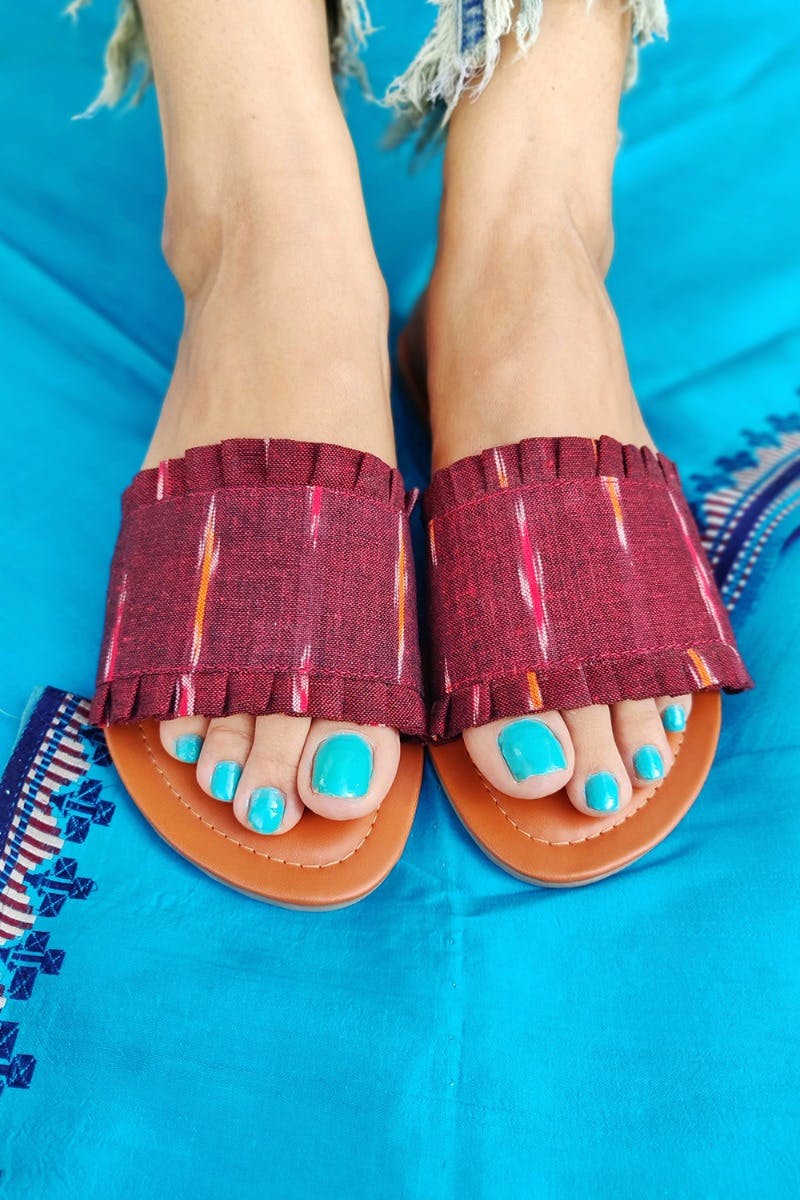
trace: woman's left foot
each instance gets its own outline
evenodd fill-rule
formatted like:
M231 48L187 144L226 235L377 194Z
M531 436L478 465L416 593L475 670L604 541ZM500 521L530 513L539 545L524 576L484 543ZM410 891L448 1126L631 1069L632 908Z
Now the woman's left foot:
M578 229L564 204L549 215L540 209L522 230L513 215L494 226L484 221L471 253L463 237L449 238L445 205L439 256L430 286L425 317L434 470L487 448L538 436L613 437L624 443L653 446L631 387L618 323L604 284L611 243L610 229L598 238ZM526 715L466 730L463 741L474 763L488 781L506 794L535 799L565 788L575 808L601 818L630 804L634 787L651 786L667 776L674 760L666 734L683 730L691 707L691 696L677 696ZM450 244L459 247L456 256L448 253Z
M175 188L164 236L167 259L184 293L186 312L176 365L145 465L182 457L189 447L209 445L231 438L285 439L342 445L371 454L394 467L394 446L389 399L388 302L360 204L357 168L348 139L343 150L321 128L310 167L298 149L299 162L276 173L263 172L264 154L237 148L247 168L231 154L237 173L209 194ZM308 718L300 707L292 714L243 712L210 717L202 712L159 722L162 745L173 758L196 765L197 785L213 799L232 803L235 816L245 828L269 835L289 832L307 809L336 822L375 812L393 784L400 757L399 734L392 728ZM282 599L286 623L295 620L294 600L289 592ZM345 138L336 96L330 91L339 139Z

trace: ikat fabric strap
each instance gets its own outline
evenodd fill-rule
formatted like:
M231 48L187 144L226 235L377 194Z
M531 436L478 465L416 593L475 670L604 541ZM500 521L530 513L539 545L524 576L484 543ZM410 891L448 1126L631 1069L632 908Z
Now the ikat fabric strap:
M429 603L431 687L430 736L435 740L452 738L471 726L528 713L719 689L737 691L752 687L707 561L674 464L664 456L605 437L596 440L566 437L533 439L485 451L437 472L423 500L429 535Z
M414 498L406 495L400 473L372 455L330 445L283 440L237 439L198 448L139 473L123 496L122 525L113 559L96 693L91 712L94 723L111 724L197 714L210 717L238 713L282 713L389 726L409 735L423 735L427 724L419 655L414 571L408 520Z

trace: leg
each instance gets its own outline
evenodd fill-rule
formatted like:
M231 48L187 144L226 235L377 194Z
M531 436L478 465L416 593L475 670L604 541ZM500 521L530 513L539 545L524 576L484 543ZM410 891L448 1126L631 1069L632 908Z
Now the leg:
M161 114L168 178L164 251L185 298L185 321L174 373L146 461L149 466L194 446L238 436L282 437L338 442L394 461L387 354L388 303L368 231L355 156L332 84L324 0L213 3L209 0L142 1ZM207 721L199 717L163 723L162 740L171 754L196 763L199 784L218 799L233 800L236 814L246 824L249 812L261 832L282 832L298 822L305 804L336 820L374 810L392 783L400 746L395 731L371 727L357 730L372 747L374 767L365 792L357 799L343 799L341 788L317 792L312 783L313 752L341 726L282 716L241 716Z
M539 435L611 436L641 445L651 441L630 384L619 328L604 283L612 251L611 186L618 133L618 108L630 37L630 17L619 0L595 0L588 10L584 0L546 0L539 36L523 58L517 56L514 38L506 38L495 75L477 100L465 95L455 109L448 138L438 257L429 292L427 334L435 468L491 446ZM669 770L672 760L659 714L673 702L688 712L690 699L684 696L540 715L562 746L562 755L535 721L535 730L505 730L507 721L467 731L463 740L479 768L497 787L516 795L542 796L565 785L579 810L601 813L628 803L633 782L650 780ZM513 746L528 732L526 759L511 772Z

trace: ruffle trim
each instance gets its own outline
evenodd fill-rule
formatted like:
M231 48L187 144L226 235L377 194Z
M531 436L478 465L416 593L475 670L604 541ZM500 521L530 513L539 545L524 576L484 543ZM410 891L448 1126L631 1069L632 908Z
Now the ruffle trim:
M524 716L539 711L574 709L594 704L612 704L620 701L679 695L709 690L737 692L753 688L753 683L736 649L725 643L718 642L697 647L674 647L631 654L618 658L556 665L490 681L462 684L433 701L430 720L430 737L433 742L453 739L465 729L502 719Z
M303 689L308 699L300 706L297 702L298 673L288 671L265 671L252 672L212 670L196 672L188 681L192 694L191 713L211 718L239 713L300 715L315 718L369 725L386 725L410 736L423 737L427 729L427 714L423 696L412 688L378 680L309 673ZM181 678L171 671L155 674L119 678L99 684L91 707L90 720L93 724L106 725L129 723L145 719L165 720L187 715L186 690Z
M165 460L157 467L144 469L136 475L122 497L123 514L127 515L137 509L191 493L205 493L224 488L275 488L291 486L319 486L370 498L402 512L411 510L416 493L407 494L400 472L372 454L336 445L281 439L238 438L189 449L183 457Z
M429 521L452 509L498 491L556 479L573 479L605 477L639 479L670 484L679 482L678 469L669 458L646 447L623 444L608 435L596 440L582 437L529 438L518 443L491 448L461 460L436 472L423 498L424 512Z

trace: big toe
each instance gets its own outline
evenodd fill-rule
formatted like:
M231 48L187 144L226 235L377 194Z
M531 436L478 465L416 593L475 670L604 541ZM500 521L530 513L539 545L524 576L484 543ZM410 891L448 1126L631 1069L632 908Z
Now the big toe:
M375 811L388 792L396 776L400 758L400 742L398 732L383 726L361 726L315 719L311 724L300 759L297 775L298 792L304 804L321 816L334 820L347 820Z
M525 798L536 799L560 790L571 777L574 766L574 750L567 726L559 712L544 712L536 715L504 720L465 730L463 734L464 745L474 764L489 783L505 794Z

